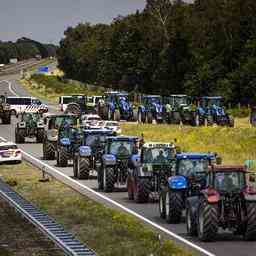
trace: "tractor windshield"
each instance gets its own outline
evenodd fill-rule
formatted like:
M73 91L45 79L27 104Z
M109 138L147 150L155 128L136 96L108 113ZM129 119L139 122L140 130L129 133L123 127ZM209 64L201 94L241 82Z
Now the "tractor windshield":
M186 177L193 176L201 176L206 174L203 174L207 171L208 167L208 160L204 159L183 159L178 162L178 169L177 171L179 175L182 175Z
M98 134L94 134L92 135L88 135L86 138L85 143L86 145L91 147L92 148L96 148L103 144L106 140L106 135Z
M217 190L223 192L230 192L239 191L245 187L245 176L243 172L236 172L228 171L226 172L216 172L215 175L214 186L216 189Z
M174 97L174 105L180 106L183 105L188 105L188 97L184 96L182 97Z
M69 124L70 126L78 124L77 123L77 117L75 116L57 116L54 121L55 122L49 122L49 129L59 129L59 128L64 126L64 124ZM50 121L52 121L51 119Z
M132 154L135 147L135 145L134 141L113 141L110 146L110 154L116 155L122 157L127 157L131 155Z
M38 113L26 113L25 115L24 113L23 119L25 122L34 121L38 122L37 121L41 118L40 117Z
M152 164L167 164L171 162L174 158L175 154L174 150L171 148L145 148L143 151L143 163Z
M221 99L219 98L204 98L202 101L203 108L204 107L210 107L214 105L220 107L221 107Z

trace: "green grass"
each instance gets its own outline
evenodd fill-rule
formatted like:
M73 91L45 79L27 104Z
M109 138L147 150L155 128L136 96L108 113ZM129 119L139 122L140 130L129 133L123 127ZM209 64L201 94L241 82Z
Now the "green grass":
M31 166L25 163L21 163L18 167L13 165L8 166L0 165L0 174L6 181L10 181L13 185L15 180L18 184L13 188L20 193L26 198L45 211L62 224L82 241L95 250L97 255L112 256L145 256L163 256L168 255L172 256L193 255L176 246L171 240L163 240L160 244L157 232L144 225L132 216L106 207L81 195L60 183L54 180L44 183L38 181L41 177L39 172Z
M176 137L177 143L184 151L206 152L210 151L219 153L223 159L223 163L232 164L243 164L246 159L256 159L256 153L255 149L256 141L256 128L250 128L247 118L244 119L236 119L236 128L218 127L202 127L198 128L192 127L183 127L172 125L164 125L134 124L123 124L122 129L125 134L132 135L139 135L144 134L145 140L150 141L154 141L173 142Z
M50 76L38 74L33 74L30 79L25 79L21 80L21 83L25 89L29 92L34 96L42 99L47 100L50 102L57 103L59 96L76 94L95 95L100 95L103 93L100 89L98 90L88 90L86 85L79 82L71 81L58 76Z

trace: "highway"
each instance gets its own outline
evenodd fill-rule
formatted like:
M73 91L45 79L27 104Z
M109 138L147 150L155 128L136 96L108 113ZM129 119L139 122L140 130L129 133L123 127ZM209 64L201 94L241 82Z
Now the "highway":
M162 227L171 232L165 234L165 236L176 241L183 246L189 249L196 251L197 254L202 255L214 255L237 256L246 256L255 255L256 247L256 242L246 242L240 237L234 236L230 233L226 233L221 230L218 237L218 241L210 243L204 243L200 242L196 239L187 236L185 224L172 225L166 224L164 220L160 219L158 211L158 203L137 204L128 200L127 193L119 189L117 192L111 193L100 193L103 195L127 208L133 212L142 216L146 219L156 224L155 229L157 226ZM62 168L56 167L56 161L50 161L42 160L42 145L34 143L31 141L25 144L21 144L20 148L31 155L35 158L47 164L67 176L73 178L72 167ZM12 75L10 76L0 77L0 81L5 80L11 82L11 85L5 82L0 82L0 87L1 93L7 93L7 95L16 95L25 96L29 95L19 84L17 81L18 75ZM13 117L11 125L0 125L0 136L10 141L14 141L14 133L16 118ZM80 184L97 191L97 182L93 179L86 181L78 181ZM87 192L86 194L96 200L98 200L109 205L110 202L105 202L104 198L99 199L97 195ZM50 111L54 111L56 106L52 105ZM174 238L171 233L174 233L178 236Z

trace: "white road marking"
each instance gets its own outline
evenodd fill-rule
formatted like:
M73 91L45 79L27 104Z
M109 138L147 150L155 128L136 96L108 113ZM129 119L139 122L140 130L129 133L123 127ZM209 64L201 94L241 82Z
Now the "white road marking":
M100 198L118 207L136 217L140 219L154 227L162 231L178 240L191 247L203 253L208 256L214 256L216 255L212 253L195 244L180 236L161 226L154 222L153 222L139 214L130 209L115 201L98 192L97 192L85 185L84 185L68 176L64 174L58 170L36 158L28 153L22 150L21 149L22 154L28 159L32 160L47 168L68 180L70 182L74 184L79 186L84 189ZM0 139L6 139L4 138L0 136ZM29 162L33 164L31 161ZM46 169L45 172L47 172Z
M4 82L8 84L8 88L11 93L16 96L19 97L19 95L12 89L12 85L10 81L6 80L2 80L1 82L0 80L0 83Z

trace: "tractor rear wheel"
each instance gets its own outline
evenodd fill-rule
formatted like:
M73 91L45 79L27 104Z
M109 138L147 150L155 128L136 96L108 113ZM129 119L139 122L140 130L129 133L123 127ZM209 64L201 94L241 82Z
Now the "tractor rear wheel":
M37 136L36 137L37 143L42 143L44 139L44 129L38 129L37 132Z
M167 223L180 223L182 215L183 205L183 201L182 196L180 192L172 191L167 191L165 200L166 214L166 219Z
M115 181L115 177L114 168L110 167L104 167L103 172L103 187L105 188L103 188L105 192L113 192L114 188Z
M147 115L147 122L150 124L154 123L153 122L153 116L151 112L148 112Z
M210 204L205 200L201 200L199 207L198 221L197 230L198 236L201 241L214 241L216 238L217 233L218 229L218 216L217 209L216 205L212 204Z
M159 213L161 218L164 219L166 218L166 207L165 203L166 197L166 191L164 190L160 192L159 197Z
M114 115L114 121L120 121L120 111L119 110L115 110Z
M25 141L25 129L20 129L16 128L15 131L15 142L18 143L24 143Z
M196 217L194 216L190 205L187 205L186 210L186 220L187 234L191 236L196 236L197 234L197 228Z
M60 167L67 167L68 163L68 153L66 148L64 147L60 147L58 151L58 162Z
M247 221L246 230L244 234L244 239L248 241L255 241L256 239L256 203L250 202L252 203L247 203Z
M45 140L43 144L43 158L46 160L54 160L55 158L55 146L51 141Z
M149 199L150 188L147 180L145 179L137 179L136 183L135 181L135 185L134 198L136 203L147 203Z
M77 158L78 157L74 157L73 162L73 174L74 178L77 178L78 171Z
M87 158L83 158L79 157L77 159L77 178L79 179L83 179L87 180L89 179L90 169L90 163L88 159Z

